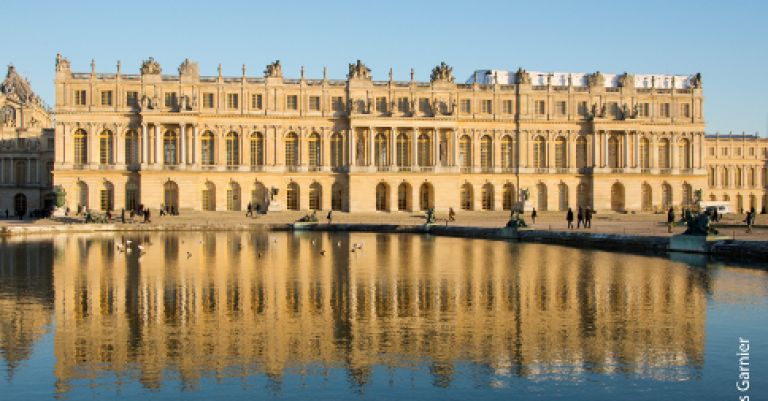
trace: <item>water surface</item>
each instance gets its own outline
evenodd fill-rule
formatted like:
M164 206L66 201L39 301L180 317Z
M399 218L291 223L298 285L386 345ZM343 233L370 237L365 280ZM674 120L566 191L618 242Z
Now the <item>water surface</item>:
M700 258L664 258L582 250L556 246L413 235L320 233L270 233L208 232L117 235L72 234L40 238L15 238L0 244L0 390L3 400L42 399L179 399L261 398L266 399L626 399L736 399L738 336L751 339L753 363L766 367L768 342L768 275L764 270L708 263ZM768 386L764 374L752 378L753 389Z

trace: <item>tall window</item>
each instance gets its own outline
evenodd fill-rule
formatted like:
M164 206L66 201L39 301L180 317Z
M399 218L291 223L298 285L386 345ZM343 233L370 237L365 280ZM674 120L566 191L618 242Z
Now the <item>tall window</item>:
M75 132L74 137L74 163L82 165L88 163L87 156L87 145L88 147L87 135L85 131L80 129Z
M313 111L319 111L320 109L320 97L318 96L310 96L309 99L309 109Z
M639 163L640 161L640 168L646 169L650 168L650 146L648 138L640 138L640 147L639 152L640 158Z
M405 113L409 112L409 101L408 97L399 97L398 100L398 111L401 112Z
M471 168L471 158L472 154L471 149L472 144L471 138L467 135L463 135L459 140L459 152L458 157L459 167L464 168Z
M690 110L690 105L689 103L685 103L681 105L681 115L686 118L690 118L691 115Z
M257 110L263 109L262 108L262 95L260 94L253 94L251 98L251 108Z
M663 137L659 142L658 150L659 154L658 160L659 168L666 169L670 168L670 147L669 140Z
M101 165L113 164L113 133L109 130L103 130L99 136L99 161Z
M322 188L320 184L315 182L310 185L309 196L309 210L318 210L322 209Z
M587 167L587 139L583 136L579 136L576 141L576 168L583 168Z
M343 138L340 133L336 132L331 135L330 146L331 144L330 154L332 167L341 167L343 164L344 147L343 142Z
M466 114L471 113L471 100L469 99L462 99L460 102L460 112Z
M106 91L102 91L101 94L101 105L104 106L112 106L113 102L113 93L110 89Z
M485 114L489 114L492 113L492 100L488 99L484 99L480 101L480 112Z
M215 142L214 135L211 131L207 131L202 134L201 139L201 161L203 165L211 166L214 165L215 158L214 157L214 150Z
M175 107L177 104L177 96L175 92L166 92L164 96L164 103L165 107Z
M251 135L250 142L250 166L260 166L264 165L264 139L262 133L256 132Z
M87 104L87 91L85 90L75 90L74 93L74 104L78 106L83 106Z
M139 105L138 102L138 92L136 91L129 91L127 92L126 93L126 105L130 107L136 107Z
M238 94L234 93L230 93L228 94L227 95L227 108L231 110L235 110L239 108L239 98Z
M130 165L131 164L136 164L139 162L138 157L138 136L135 130L128 130L125 134L125 163Z
M339 96L337 96L332 98L332 103L331 101L332 109L335 112L340 112L344 111L344 104L343 97Z
M378 97L376 100L376 111L380 112L381 113L386 113L387 111L387 98L385 97Z
M611 168L618 168L620 164L620 158L619 139L615 136L610 136L608 140L608 166Z
M533 150L533 159L534 168L546 168L547 165L546 160L546 140L542 136L538 136L534 139Z
M410 166L410 139L407 133L401 132L397 137L396 145L397 149L397 165L400 167L406 167Z
M503 113L506 114L513 114L513 101L511 100L504 100L502 104L503 106Z
M480 143L480 159L481 169L484 171L490 171L493 167L493 142L491 136L486 135L481 138Z
M671 116L670 109L670 103L663 103L661 104L660 105L660 117L668 118Z
M536 100L534 104L535 108L535 114L541 116L546 115L546 102L543 100Z
M423 133L418 136L418 165L423 167L426 166L430 166L432 157L431 158L432 143L431 138L427 133Z
M292 210L299 210L300 205L299 202L299 189L298 185L294 182L290 182L287 187L286 195L287 201L287 209Z
M100 207L102 211L109 211L114 210L114 187L111 182L105 181L102 188L100 192Z
M561 116L565 116L567 113L567 102L565 101L557 101L555 104L555 110L557 114Z
M226 158L227 166L238 166L240 163L240 144L239 137L238 133L231 131L226 136Z
M378 133L375 137L375 150L374 148L375 155L375 165L380 167L388 165L387 161L388 159L388 147L387 138L384 133Z
M178 163L177 157L178 143L178 136L176 132L172 130L166 130L163 136L163 147L164 165L177 165Z
M298 96L296 95L288 95L286 98L286 109L289 110L297 110L298 108Z
M514 143L510 136L506 135L501 140L501 161L503 169L512 169L514 166Z
M586 116L589 112L588 106L586 101L579 101L578 104L577 109L577 113L581 116Z
M682 138L679 143L679 167L685 169L691 168L691 149L690 142L687 138Z
M285 141L285 166L294 166L298 165L298 138L296 133L292 132L286 136Z
M214 100L214 93L204 93L202 97L203 99L203 108L213 108L215 107Z
M318 168L322 165L321 154L322 154L321 147L320 135L316 133L312 133L308 139L308 148L309 166L314 168Z
M555 168L567 168L567 143L565 137L558 137L555 142Z

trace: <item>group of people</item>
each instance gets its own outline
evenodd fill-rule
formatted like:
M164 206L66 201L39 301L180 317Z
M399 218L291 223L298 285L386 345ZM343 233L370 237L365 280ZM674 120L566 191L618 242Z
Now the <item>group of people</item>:
M249 202L246 209L246 217L254 217L254 216L258 217L258 215L262 213L261 209L261 205L257 203L254 207L251 202Z
M589 207L582 208L584 207L579 206L576 217L577 219L577 223L576 228L591 228L591 223L593 215L595 212ZM566 213L566 220L568 225L568 229L574 229L573 225L574 215L572 208L569 207ZM531 214L535 216L535 208ZM535 218L534 216L533 223L535 223Z

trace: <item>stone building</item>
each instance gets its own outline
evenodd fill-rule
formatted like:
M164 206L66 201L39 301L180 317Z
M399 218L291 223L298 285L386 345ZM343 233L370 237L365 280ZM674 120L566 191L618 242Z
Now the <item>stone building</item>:
M0 213L3 217L7 209L10 215L16 215L20 212L30 212L36 209L44 209L52 205L56 198L52 193L52 172L54 159L54 132L50 110L33 91L29 82L19 74L13 66L9 66L5 80L0 85Z
M56 65L56 182L66 188L68 206L84 205L96 209L169 206L201 210L242 210L249 201L263 209L329 209L349 211L411 211L427 209L509 210L525 195L538 210L562 210L568 207L589 206L602 211L650 211L692 204L698 189L708 192L701 76L562 73L478 71L465 83L456 83L451 68L443 62L433 69L430 82L405 81L373 80L371 71L360 61L350 65L346 80L305 78L303 67L298 79L284 78L279 60L267 66L262 77L249 76L244 65L241 76L229 77L200 75L197 64L185 59L174 76L163 74L160 64L151 58L143 62L139 74L124 74L119 63L115 73L97 73L94 62L89 73L72 73L68 59L58 55Z
M734 211L741 213L751 208L764 213L768 205L768 139L759 137L755 135L708 135L705 144L706 148L705 165L708 175L708 193L704 198L711 201L725 201L730 203Z

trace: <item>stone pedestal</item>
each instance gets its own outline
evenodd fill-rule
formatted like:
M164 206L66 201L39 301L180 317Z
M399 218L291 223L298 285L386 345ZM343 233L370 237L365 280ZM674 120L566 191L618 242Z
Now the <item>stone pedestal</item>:
M716 242L728 239L730 237L715 235L709 235L705 236L695 235L689 235L679 234L671 237L669 243L668 250L680 252L699 253L709 253L712 245Z

